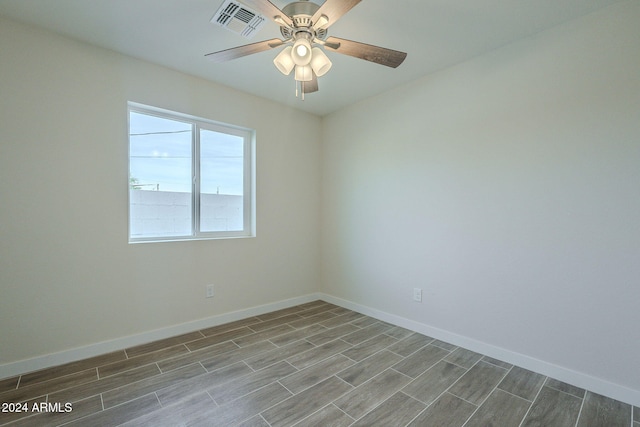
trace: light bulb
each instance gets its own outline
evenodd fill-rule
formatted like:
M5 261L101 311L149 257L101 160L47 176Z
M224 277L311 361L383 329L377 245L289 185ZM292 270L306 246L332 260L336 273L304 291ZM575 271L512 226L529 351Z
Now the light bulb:
M311 45L308 39L301 37L296 40L293 46L292 57L294 63L299 66L304 66L308 65L311 60L312 56L311 49Z
M297 46L296 51L297 55L301 57L303 57L307 55L307 47L303 44L301 44Z

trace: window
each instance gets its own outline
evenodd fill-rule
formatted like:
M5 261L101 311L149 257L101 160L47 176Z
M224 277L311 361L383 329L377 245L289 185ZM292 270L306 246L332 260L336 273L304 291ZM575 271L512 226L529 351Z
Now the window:
M140 242L253 236L253 194L252 190L253 172L253 131L177 113L136 104L129 103L129 242Z

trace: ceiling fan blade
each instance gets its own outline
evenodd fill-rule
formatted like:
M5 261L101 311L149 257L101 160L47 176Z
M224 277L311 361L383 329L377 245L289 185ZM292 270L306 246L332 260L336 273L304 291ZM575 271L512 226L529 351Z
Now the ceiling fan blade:
M358 4L362 0L326 0L316 12L312 18L312 23L317 23L319 18L324 14L328 19L328 24L321 26L322 28L326 28L332 25L341 17Z
M279 17L288 27L293 28L294 25L290 17L285 14L276 6L268 0L241 0L241 2L259 12L263 15L281 25L281 22L276 21L276 17Z
M317 76L314 71L313 73L312 71L312 80L304 83L302 87L303 87L303 92L306 94L316 92L318 91L318 80Z
M207 54L206 53L205 57L217 63L223 62L264 51L283 45L285 42L279 39L272 39L254 43Z
M334 37L329 37L326 41L325 47L333 50L339 53L358 58L390 67L396 68L403 62L407 55L406 53L381 47Z

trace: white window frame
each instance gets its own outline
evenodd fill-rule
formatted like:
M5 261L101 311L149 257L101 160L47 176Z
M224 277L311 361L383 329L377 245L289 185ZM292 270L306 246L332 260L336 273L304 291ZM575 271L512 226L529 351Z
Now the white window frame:
M138 113L191 124L192 130L192 160L191 173L192 177L191 232L188 236L131 237L131 197L128 191L128 233L129 243L167 242L175 241L221 239L251 237L255 237L255 142L256 138L254 130L159 108L133 102L128 102L127 116L128 168L127 186L129 192L131 168L130 160L131 158L130 123L129 123L131 112ZM243 230L204 232L200 230L200 129L233 135L243 138Z

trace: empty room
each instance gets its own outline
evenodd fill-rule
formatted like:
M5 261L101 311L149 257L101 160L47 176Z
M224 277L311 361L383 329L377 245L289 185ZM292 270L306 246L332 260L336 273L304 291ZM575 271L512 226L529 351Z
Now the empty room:
M383 0L0 0L0 426L359 426L640 427L640 3L636 0L437 0L388 2Z

